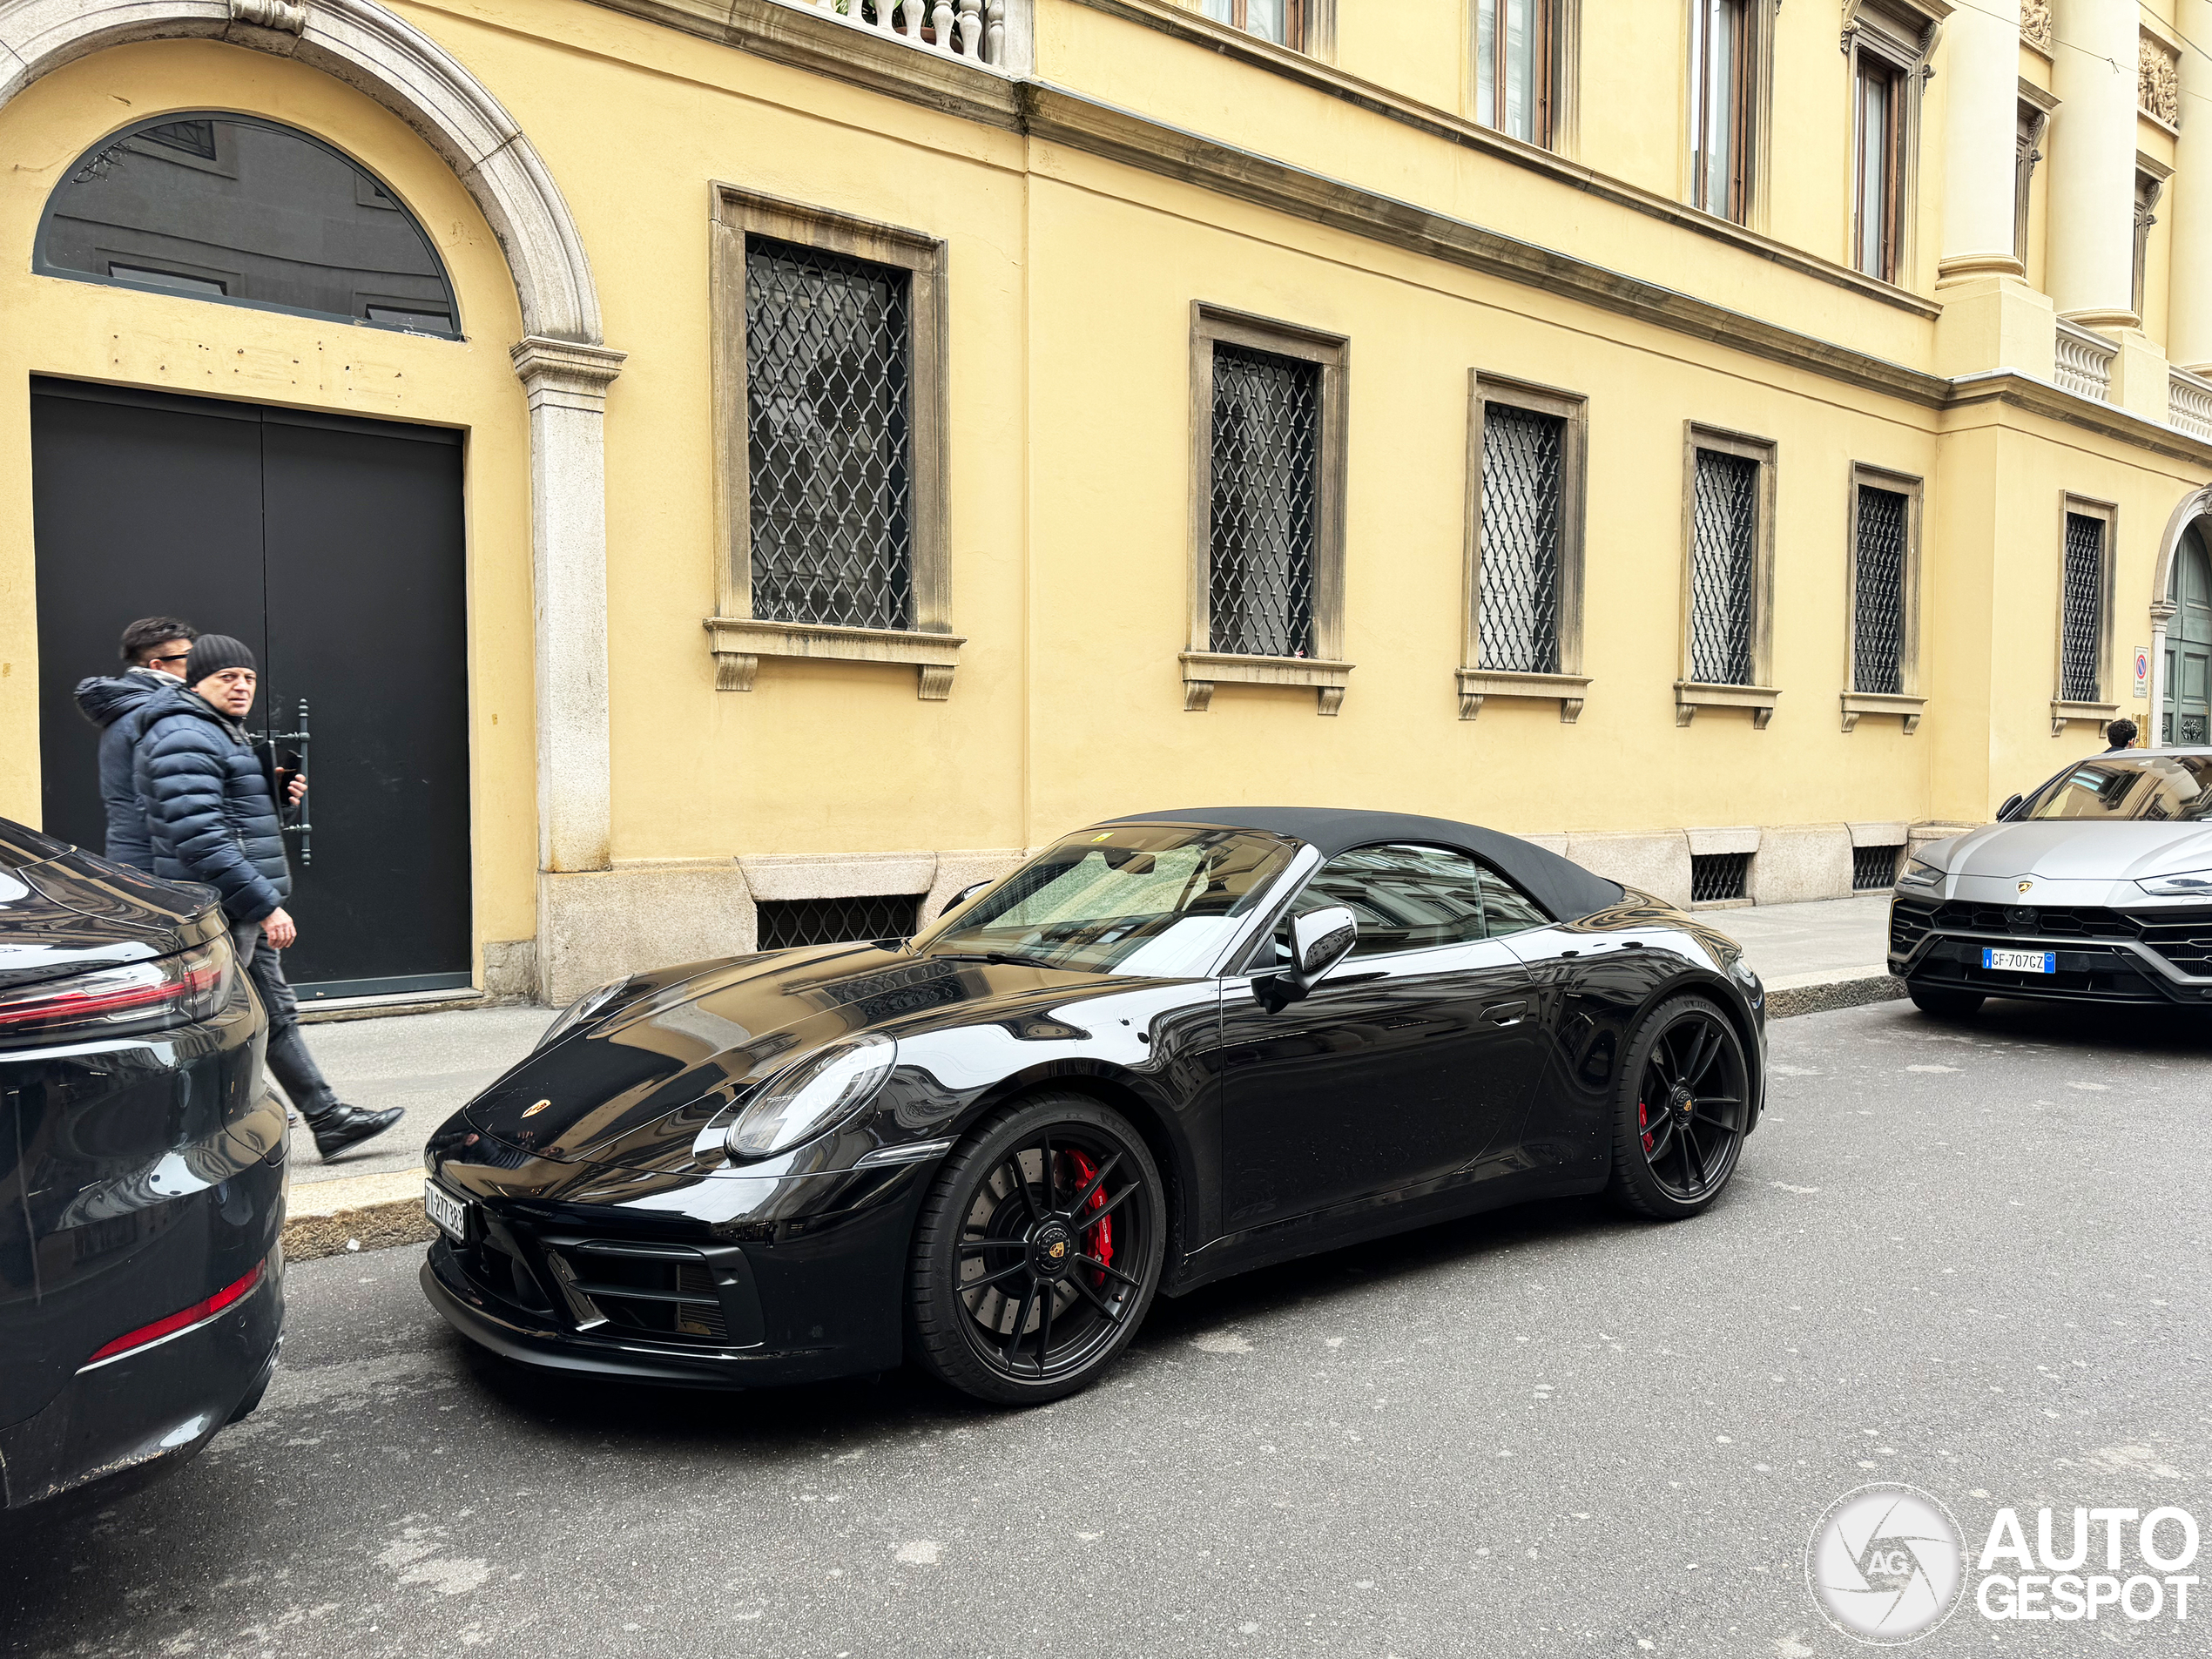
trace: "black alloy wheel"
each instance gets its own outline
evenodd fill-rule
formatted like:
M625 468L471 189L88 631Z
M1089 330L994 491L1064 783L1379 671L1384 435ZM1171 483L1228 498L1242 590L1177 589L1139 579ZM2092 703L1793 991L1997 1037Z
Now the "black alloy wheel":
M1749 1115L1750 1080L1744 1049L1734 1026L1718 1008L1699 997L1680 997L1662 1005L1649 1016L1632 1041L1616 1116L1612 1193L1627 1209L1649 1218L1673 1220L1695 1216L1711 1205L1735 1171Z
M1965 1017L1976 1014L1986 1000L1985 994L1935 988L1908 981L1906 988L1910 999L1921 1012L1939 1017Z
M1165 1209L1162 1177L1141 1136L1121 1116L1089 1096L1056 1091L1031 1097L986 1119L948 1159L921 1210L911 1259L908 1306L914 1353L934 1375L957 1389L997 1405L1042 1404L1074 1393L1099 1376L1134 1337L1158 1285L1164 1252Z

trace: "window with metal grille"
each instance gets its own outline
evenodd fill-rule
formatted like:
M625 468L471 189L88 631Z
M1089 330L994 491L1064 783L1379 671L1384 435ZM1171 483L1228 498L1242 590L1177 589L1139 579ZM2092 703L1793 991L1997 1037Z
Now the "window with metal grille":
M1894 886L1899 856L1903 850L1900 846L1856 846L1853 850L1853 890L1861 892L1885 890Z
M1744 899L1747 895L1748 873L1753 853L1746 852L1695 854L1691 858L1692 901L1699 903Z
M2100 517L2070 512L2066 517L2061 631L2060 700L2094 704L2100 700L2105 524Z
M1863 485L1858 488L1854 568L1853 689L1864 693L1900 694L1903 690L1909 497L1901 493Z
M1210 636L1213 651L1300 658L1312 654L1321 420L1321 367L1313 362L1217 341L1214 346L1209 554Z
M752 616L761 620L903 630L913 626L913 435L910 404L911 273L907 270L759 235L745 239L745 313Z
M1752 683L1753 615L1759 464L1750 458L1702 448L1696 452L1694 484L1690 632L1691 679L1700 684L1748 685Z
M1506 671L1556 674L1559 671L1558 589L1561 553L1562 461L1568 422L1559 417L1493 401L1484 404L1479 614L1479 665Z
M792 948L804 946L907 938L915 933L921 895L893 894L760 902L757 908L757 947L763 951Z

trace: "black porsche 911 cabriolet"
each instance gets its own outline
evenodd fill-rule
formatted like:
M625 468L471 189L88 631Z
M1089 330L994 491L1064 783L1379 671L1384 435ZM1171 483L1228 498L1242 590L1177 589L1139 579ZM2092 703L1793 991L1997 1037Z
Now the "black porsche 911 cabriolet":
M1764 1076L1764 994L1731 942L1688 917L1517 838L1447 820L1358 811L1231 808L1157 813L1093 826L961 900L916 939L802 948L676 967L601 987L562 1014L531 1055L454 1116L428 1144L426 1207L441 1231L421 1274L432 1304L466 1337L515 1360L573 1372L695 1386L770 1385L884 1370L912 1359L954 1386L995 1403L1042 1403L1092 1382L1129 1343L1154 1296L1346 1242L1540 1197L1606 1190L1647 1217L1686 1218L1716 1199L1759 1113Z

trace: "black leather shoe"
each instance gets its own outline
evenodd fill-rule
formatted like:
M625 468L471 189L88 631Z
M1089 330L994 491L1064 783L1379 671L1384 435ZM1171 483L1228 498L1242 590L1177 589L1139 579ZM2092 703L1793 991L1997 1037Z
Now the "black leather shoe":
M309 1120L318 1152L325 1161L388 1130L404 1116L404 1108L369 1110L341 1104L318 1118Z

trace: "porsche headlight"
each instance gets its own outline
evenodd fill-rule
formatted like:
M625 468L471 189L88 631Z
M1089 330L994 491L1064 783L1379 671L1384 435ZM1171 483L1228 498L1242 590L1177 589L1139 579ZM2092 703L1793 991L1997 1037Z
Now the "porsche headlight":
M1906 869L1897 877L1895 884L1898 888L1934 889L1942 886L1946 872L1915 857L1908 860Z
M568 1007L548 1028L536 1046L538 1050L548 1047L570 1032L590 1021L610 1003L629 982L626 977L610 981L590 991Z
M2136 885L2147 894L2158 896L2212 898L2212 869L2148 878L2138 880Z
M855 1114L875 1096L896 1062L897 1042L872 1033L825 1047L771 1079L757 1099L746 1107L730 1130L726 1149L733 1160L750 1160L769 1157L804 1143Z

